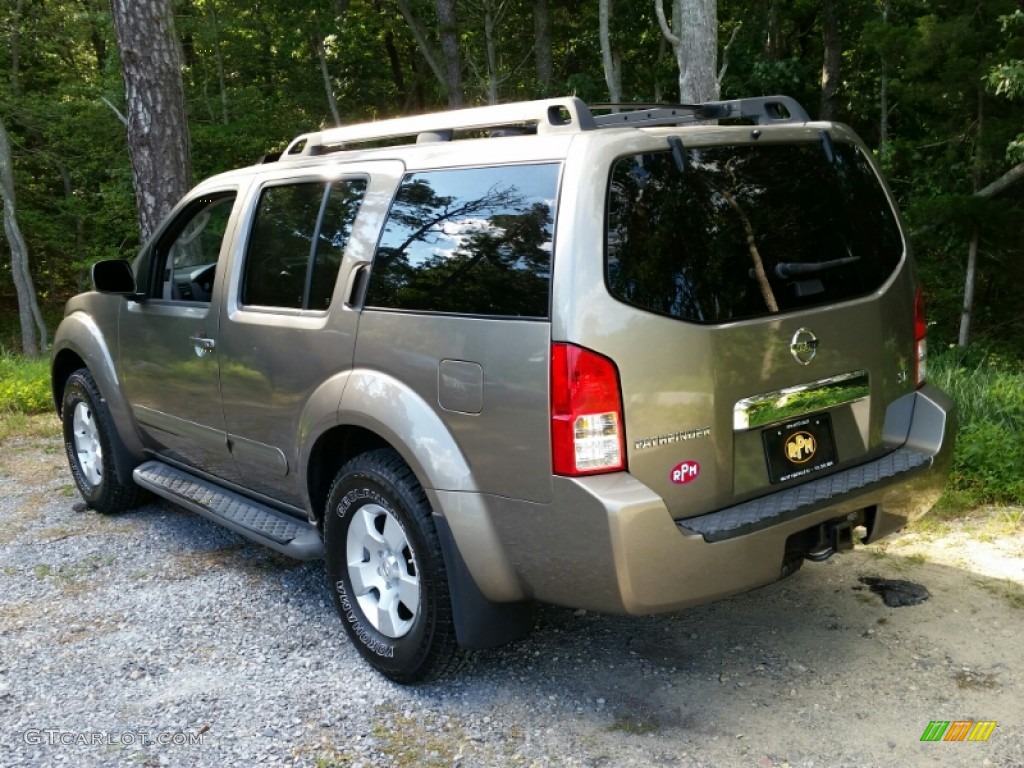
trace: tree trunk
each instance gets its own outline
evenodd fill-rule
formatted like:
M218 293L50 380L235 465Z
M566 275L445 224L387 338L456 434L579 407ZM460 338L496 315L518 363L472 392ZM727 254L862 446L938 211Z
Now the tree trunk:
M455 0L436 0L436 4L440 30L441 46L445 63L445 82L448 92L449 106L454 109L463 106L462 79L457 22L455 10Z
M729 66L729 56L732 47L742 26L742 21L735 25L727 43L723 49L721 60L721 67L718 72L716 78L716 92L720 94L722 89L722 85Z
M408 25L424 59L440 85L447 93L448 83L444 70L435 51L428 41L426 31L418 19L414 16L407 0L396 0L397 7Z
M215 2L210 2L207 7L210 9L211 17L213 24L213 31L215 58L220 96L223 125L229 125L228 106L225 71L221 41L221 32Z
M663 34L673 47L679 71L679 99L681 103L700 103L717 99L719 95L717 76L717 0L674 0L671 29L666 18L662 0L654 0L656 14Z
M653 90L653 102L658 103L663 102L663 95L661 82L658 75L661 70L661 66L667 51L667 41L663 34L659 38L659 43L658 50L655 62Z
M13 169L9 138L1 121L0 124L0 198L2 196L4 229L11 253L11 270L17 296L23 355L37 358L47 347L47 330L40 311L30 270L28 249L17 221Z
M967 270L965 280L963 307L959 331L958 346L965 351L968 347L977 271L977 262L980 234L979 228L976 224L973 228L969 248Z
M779 9L779 0L768 0L766 32L765 43L764 48L765 58L770 61L777 61L781 56L781 19Z
M880 89L879 154L880 158L884 161L888 155L889 113L888 84L888 63L884 48L881 55ZM890 9L890 0L883 0L882 13L883 24L887 29Z
M610 20L612 13L611 0L599 0L599 34L605 80L607 85L611 103L616 104L621 103L621 64L618 54L612 50L610 38Z
M93 30L90 34L90 39L96 62L96 68L98 72L104 72L106 68L107 58L107 43L105 38L101 31L94 25Z
M383 42L388 59L393 82L399 100L407 109L408 95L399 52L395 43L394 35L390 26L384 31ZM374 9L378 15L383 13L381 0L374 0Z
M1014 184L1024 179L1024 162L1018 164L1006 172L1000 177L973 194L980 197L992 197L1001 193Z
M313 28L311 35L311 42L318 60L327 100L328 104L335 126L341 126L341 120L327 64L326 56L322 36L318 25Z
M498 88L499 84L496 30L496 21L495 13L490 0L483 0L484 16L485 46L487 68L487 84L488 104L497 105L499 98Z
M10 36L9 40L11 63L11 93L16 98L21 95L20 72L20 35L21 17L25 0L17 0L12 12Z
M534 0L535 58L536 75L539 86L541 96L548 97L551 93L553 73L552 44L552 27L549 9L548 0Z
M75 254L85 254L86 243L85 230L85 222L82 215L76 209L75 192L70 171L65 163L54 157L53 161L56 166L61 177L65 198L69 211L73 213L75 229ZM79 293L86 290L86 276L83 269L78 269L76 275L76 286Z
M978 253L980 237L980 227L976 222L972 229L971 240L969 246L961 320L958 338L958 346L965 351L968 346L976 282ZM982 142L984 122L984 90L979 86L977 97L977 125L972 173L972 183L975 196L979 193L982 158Z
M125 84L128 116L127 138L132 165L142 240L147 241L174 205L189 189L191 178L190 144L181 72L182 56L175 32L170 0L111 0L114 24L120 52Z
M822 24L823 46L823 60L821 80L821 97L819 115L820 120L834 120L838 112L837 105L837 100L840 84L841 70L841 44L835 10L835 0L823 0L823 17Z

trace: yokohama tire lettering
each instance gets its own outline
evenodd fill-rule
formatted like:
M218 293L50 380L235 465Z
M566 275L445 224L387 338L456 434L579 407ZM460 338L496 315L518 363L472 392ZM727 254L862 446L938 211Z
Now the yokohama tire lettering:
M394 658L395 647L386 643L371 635L364 625L350 599L343 580L339 579L334 583L345 619L350 625L363 645L373 653L384 658ZM366 488L357 488L349 491L339 502L336 508L337 517L344 518L352 507L358 502L368 500L390 511L391 507L380 493Z
M379 505L388 511L393 512L391 506L378 492L363 488L350 490L339 502L335 512L339 517L344 518L349 510L355 502L367 499Z
M394 647L371 636L358 617L350 601L343 580L337 580L335 585L345 617L364 646L378 656L389 658L394 658Z

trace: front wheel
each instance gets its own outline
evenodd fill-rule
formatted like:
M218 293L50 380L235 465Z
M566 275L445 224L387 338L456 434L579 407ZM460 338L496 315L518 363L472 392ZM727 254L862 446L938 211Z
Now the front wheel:
M61 412L65 448L74 481L87 505L102 513L117 513L137 506L145 499L145 492L133 483L126 485L120 482L115 471L112 442L115 428L89 369L82 368L72 373L65 384Z
M455 667L464 653L457 645L446 571L428 500L410 469L393 450L383 449L362 454L342 466L329 491L324 534L329 583L342 623L360 654L378 671L398 683L418 683L438 679Z

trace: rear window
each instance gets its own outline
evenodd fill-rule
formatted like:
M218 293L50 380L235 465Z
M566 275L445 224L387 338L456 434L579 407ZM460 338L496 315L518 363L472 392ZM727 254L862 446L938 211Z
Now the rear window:
M541 318L548 316L555 203L560 165L548 164L441 170L409 174L403 179L385 224L376 254L365 303L368 307L444 313Z
M726 146L659 151L619 158L612 167L608 197L606 279L612 296L646 310L696 323L719 323L841 301L876 291L890 276L902 257L902 240L893 211L869 162L853 144L826 141L795 144Z

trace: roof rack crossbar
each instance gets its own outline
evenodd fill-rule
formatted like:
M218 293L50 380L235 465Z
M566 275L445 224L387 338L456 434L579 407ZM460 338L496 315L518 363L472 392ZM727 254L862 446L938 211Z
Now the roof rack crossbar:
M727 100L694 104L665 105L661 104L593 104L590 109L601 108L627 110L594 117L595 125L600 128L631 124L651 126L660 125L678 125L718 119L749 118L755 119L759 125L786 123L806 123L811 119L799 102L788 96L768 96Z
M284 157L305 156L321 154L327 148L383 140L427 135L436 140L455 130L482 130L526 125L535 126L538 133L590 130L596 127L589 109L584 102L574 97L560 99L553 99L469 108L409 117L403 117L328 129L319 132L300 135L290 143L283 153Z

